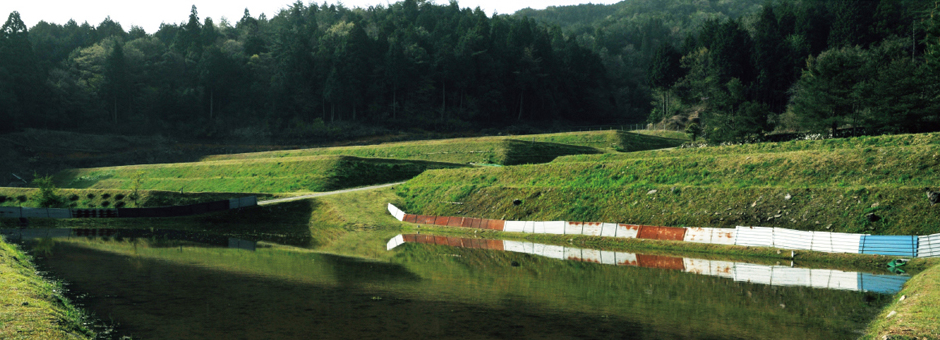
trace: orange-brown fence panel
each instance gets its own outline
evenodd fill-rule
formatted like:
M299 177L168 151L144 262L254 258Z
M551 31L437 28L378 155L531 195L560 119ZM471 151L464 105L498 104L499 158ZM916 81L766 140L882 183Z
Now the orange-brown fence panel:
M636 254L638 266L648 268L668 269L675 270L685 270L683 259L678 257L673 257L653 255L648 255Z
M644 239L667 240L682 241L686 232L686 228L663 227L647 226L642 226L638 233L637 238Z

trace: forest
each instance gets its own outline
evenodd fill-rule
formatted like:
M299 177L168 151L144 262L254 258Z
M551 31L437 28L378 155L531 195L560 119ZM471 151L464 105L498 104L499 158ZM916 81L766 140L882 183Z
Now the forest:
M28 29L17 11L10 14L0 30L0 133L32 128L98 133L157 134L190 139L261 139L282 142L318 142L411 130L457 132L524 127L533 129L593 125L648 123L684 130L714 142L759 140L772 133L896 133L940 130L938 67L940 60L940 16L936 1L779 0L775 1L628 0L612 5L577 5L489 16L479 9L461 8L456 0L442 6L426 0L406 0L384 6L351 9L340 5L294 2L271 18L245 13L237 22L200 17L196 6L176 24L165 24L151 34L136 26L126 29L109 18L96 25L71 21L64 24L41 22Z

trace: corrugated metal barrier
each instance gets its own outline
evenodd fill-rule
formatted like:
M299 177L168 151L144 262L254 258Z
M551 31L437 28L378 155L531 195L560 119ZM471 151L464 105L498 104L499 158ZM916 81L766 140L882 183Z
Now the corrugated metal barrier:
M739 226L733 229L727 228L682 228L611 223L556 221L510 221L479 219L466 217L443 217L406 214L393 205L389 204L389 212L399 220L412 223L487 229L525 233L592 236L667 240L699 243L779 248L795 250L808 250L832 253L878 254L882 255L920 257L940 256L940 234L925 236L883 236L815 231L801 231L784 228L749 226Z
M862 235L860 245L860 253L865 254L872 254L896 256L906 256L917 257L918 236L886 236Z
M778 265L766 265L716 260L698 259L587 249L517 241L447 237L421 234L408 234L394 236L387 244L388 251L407 243L416 243L442 245L463 248L498 250L535 255L554 259L602 264L607 265L631 266L669 270L677 270L695 274L713 276L743 282L776 286L797 286L839 290L868 291L889 294L897 293L910 277L901 275L883 275L827 269L796 268Z
M921 236L918 241L918 257L935 257L940 256L940 234L935 234L927 236Z

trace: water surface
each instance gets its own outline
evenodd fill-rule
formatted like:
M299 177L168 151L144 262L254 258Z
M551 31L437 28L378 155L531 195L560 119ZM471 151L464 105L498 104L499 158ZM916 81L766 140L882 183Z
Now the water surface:
M892 297L875 290L822 287L811 279L807 285L778 283L802 281L773 276L779 285L743 280L711 273L712 262L732 263L732 268L757 268L764 265L715 260L680 259L633 254L636 263L608 263L603 254L629 254L564 247L561 258L543 253L517 251L527 249L525 245L505 247L504 241L466 241L471 245L503 243L503 249L455 246L429 242L401 242L391 249L366 249L372 258L359 258L217 237L186 234L174 240L172 233L135 234L119 232L90 236L48 234L21 238L30 245L42 268L71 283L72 292L84 296L79 301L102 320L116 324L117 334L142 339L499 339L853 339ZM889 282L906 280L880 275L838 271L843 279L848 275L882 277ZM771 269L784 276L788 265ZM687 268L710 268L707 273ZM682 270L670 264L682 263Z

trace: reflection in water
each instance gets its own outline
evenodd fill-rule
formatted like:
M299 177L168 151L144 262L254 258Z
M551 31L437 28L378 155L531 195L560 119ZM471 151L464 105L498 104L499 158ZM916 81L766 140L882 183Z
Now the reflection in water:
M681 259L617 253L560 247L507 243L503 241L456 240L473 248L415 244L402 245L379 261L315 253L308 250L273 248L256 245L255 252L227 248L229 239L206 238L217 243L170 242L152 237L133 238L115 235L104 238L78 237L69 234L43 246L50 253L37 260L42 268L71 283L72 292L87 295L79 301L102 319L115 322L119 334L145 339L525 339L852 339L891 297L863 292L792 286L770 286L686 273L698 265ZM31 246L52 235L48 232L30 242ZM491 251L498 245L507 251ZM183 235L189 240L199 235Z
M37 250L45 251L51 244L49 240L56 238L84 237L89 238L97 237L108 238L127 238L131 239L146 238L156 241L188 241L197 242L208 245L222 246L253 251L256 249L256 242L223 236L177 230L165 230L157 229L153 230L135 229L77 229L52 228L48 229L0 229L0 234L14 242L29 240L40 240ZM44 241L50 245L43 245ZM154 241L151 245L157 245Z
M911 277L898 275L883 275L825 269L794 268L786 266L764 265L736 262L640 254L608 251L504 240L460 238L422 234L408 234L395 236L387 244L387 250L391 250L405 243L416 243L442 245L464 248L487 249L537 255L555 259L615 265L620 265L685 271L691 273L728 278L736 281L778 286L797 286L858 291L869 291L886 294L899 293L904 283Z

